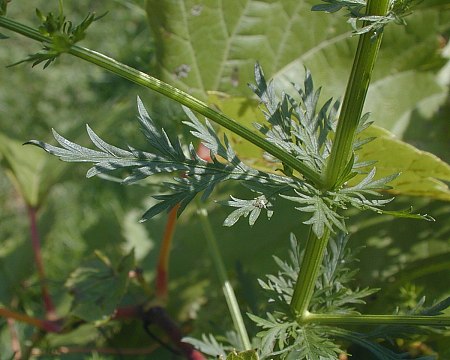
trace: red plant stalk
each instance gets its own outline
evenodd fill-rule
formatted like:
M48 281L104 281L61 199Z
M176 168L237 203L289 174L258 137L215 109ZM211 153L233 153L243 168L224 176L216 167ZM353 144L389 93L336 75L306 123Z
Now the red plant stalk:
M180 206L178 205L171 209L169 213L162 242L158 260L156 276L156 297L163 302L167 301L168 293L168 273L170 252L172 241L176 226L177 216L177 212ZM201 142L196 152L199 157L207 161L211 161L210 152Z
M177 211L180 205L176 205L173 209L170 210L164 233L160 251L159 256L157 267L156 284L156 295L157 299L163 302L167 301L168 293L168 270L169 264L170 252L173 236L175 230L177 217Z
M95 353L109 355L116 355L120 356L131 355L152 355L159 346L157 343L151 346L144 348L102 348L74 347L62 346L56 349L48 350L47 351L39 348L33 348L31 351L31 355L38 357L42 357L46 355L50 355L54 357L57 355L91 354Z
M33 252L35 260L36 268L38 273L45 310L47 320L53 321L57 319L56 311L48 289L42 258L41 249L41 242L39 233L37 225L37 208L28 205L28 213L30 224L30 229Z
M134 305L136 306L121 307L116 309L112 317L112 319L138 319L142 318L143 314L143 310L142 306L138 305Z
M169 316L163 307L155 306L146 311L144 315L145 319L143 320L149 323L153 323L163 330L166 335L170 338L171 342L177 346L186 359L191 360L206 360L202 353L195 349L191 344L185 343L182 340L183 336L181 331L179 327L173 321Z
M36 318L4 308L0 308L0 316L3 317L16 320L33 326L47 332L56 332L56 333L61 331L61 326L59 322L60 321L43 320Z
M182 331L178 326L169 316L164 308L160 306L154 306L146 310L141 306L136 306L123 307L116 309L113 319L119 320L120 319L142 319L144 323L157 325L168 337L173 344L177 347L186 359L191 360L206 360L205 357L190 344L182 342Z

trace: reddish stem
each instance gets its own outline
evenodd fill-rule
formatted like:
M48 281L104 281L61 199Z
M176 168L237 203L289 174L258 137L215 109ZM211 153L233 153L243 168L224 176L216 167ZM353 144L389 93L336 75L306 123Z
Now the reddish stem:
M132 306L117 309L113 317L114 319L133 318L142 318L146 324L153 323L159 326L170 339L179 349L188 360L206 360L206 358L190 344L182 342L182 332L172 319L169 316L163 307L155 306L146 311L140 306ZM171 245L176 226L178 206L177 204L169 213L161 245L156 272L156 298L165 302L168 296L168 273ZM196 153L205 160L211 161L209 150L201 143ZM139 273L132 273L133 276L138 277Z
M78 354L90 354L94 353L110 355L118 355L122 356L127 355L149 355L155 352L155 351L159 346L159 344L155 344L151 346L144 348L95 348L73 347L62 346L57 349L45 351L38 348L33 348L30 355L37 356L51 355L53 356L57 355Z
M0 308L0 316L10 319L13 319L22 322L26 323L47 332L53 332L57 333L61 331L61 326L59 322L60 321L43 320L36 318L4 308Z
M145 312L144 317L144 321L148 324L153 323L160 327L164 332L177 347L188 360L206 360L206 358L190 344L182 342L183 335L180 329L176 323L171 319L163 307L155 306Z
M138 319L142 318L143 314L143 311L142 306L138 305L137 306L133 306L117 308L112 318L115 319Z
M30 229L33 252L35 260L36 267L41 287L42 296L43 298L46 315L46 319L52 321L57 319L56 311L48 289L42 258L41 247L41 242L37 224L37 208L28 205L28 213L30 224Z
M155 324L163 331L174 345L179 349L186 359L191 360L206 360L206 358L190 344L182 342L183 334L178 326L169 316L163 307L157 306L151 308L145 312L142 306L133 306L118 308L114 314L113 319L141 319L147 324ZM47 332L59 333L62 329L60 321L43 320L20 313L15 312L5 308L0 308L0 316L26 323ZM73 348L68 351L73 352ZM135 349L132 351L137 351L140 349Z
M164 233L158 260L156 279L156 297L164 302L168 296L168 274L170 251L177 220L177 212L179 208L179 204L170 210ZM197 151L199 157L207 161L211 161L210 150L200 142Z
M174 233L176 225L177 216L177 212L179 204L170 210L167 221L159 255L157 267L156 284L156 297L161 300L165 301L168 296L168 272L170 253L171 246Z
M130 306L116 309L113 319L138 318L143 320L145 324L155 324L167 335L170 340L181 352L188 360L206 360L205 357L190 344L182 342L183 334L178 326L169 316L164 308L160 306L156 306L152 307L146 311L140 306Z

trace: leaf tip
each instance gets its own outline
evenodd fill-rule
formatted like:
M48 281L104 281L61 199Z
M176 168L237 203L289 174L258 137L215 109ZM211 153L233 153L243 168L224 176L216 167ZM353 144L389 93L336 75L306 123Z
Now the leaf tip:
M36 146L45 150L45 143L41 141L37 140L30 140L23 143L22 146L31 145Z

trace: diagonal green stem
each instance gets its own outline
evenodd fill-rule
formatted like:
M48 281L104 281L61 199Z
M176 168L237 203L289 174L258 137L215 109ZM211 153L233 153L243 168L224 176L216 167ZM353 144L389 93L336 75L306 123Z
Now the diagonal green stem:
M252 143L274 156L284 163L300 173L307 179L318 186L322 187L323 181L319 173L303 163L292 155L279 148L227 116L213 109L201 101L190 95L164 82L95 51L75 45L73 45L68 53L100 67L137 84L154 90L203 115L220 125ZM0 15L0 26L21 34L27 37L47 44L51 43L51 38L45 37L36 30L32 28Z
M354 139L362 112L373 69L382 40L382 32L375 34L371 31L360 36L354 61L343 102L340 114L335 137L325 173L326 176L325 183L327 189L333 189L338 186L344 170L352 155ZM385 15L388 9L389 4L389 0L368 0L366 14L369 15Z
M368 32L360 37L356 54L346 91L338 123L335 137L325 173L325 189L335 189L351 156L354 139L361 115L373 68L381 42L381 33L374 38L374 32ZM310 230L303 259L295 287L293 297L290 305L300 319L306 316L309 304L314 293L315 283L318 276L330 234L328 230L319 238ZM390 0L369 0L366 11L367 15L384 15L387 11Z
M243 346L244 350L251 350L252 348L236 297L233 289L227 275L220 251L217 244L217 240L208 217L206 209L199 207L198 211L202 227L210 250L211 258L215 266L220 283L221 283L223 292L236 330Z
M356 315L334 314L319 314L307 313L301 320L302 323L317 323L329 325L398 325L421 326L450 326L450 316L426 316L404 315Z

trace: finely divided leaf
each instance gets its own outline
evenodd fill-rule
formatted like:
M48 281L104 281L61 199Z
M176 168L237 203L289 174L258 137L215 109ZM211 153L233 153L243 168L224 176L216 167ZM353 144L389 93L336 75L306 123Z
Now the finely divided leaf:
M240 216L248 216L250 225L254 224L263 209L267 212L268 219L273 215L272 204L261 194L266 190L270 190L276 196L277 190L294 181L290 178L266 173L250 168L238 158L225 135L222 142L209 122L201 123L191 111L184 108L189 120L183 122L193 129L192 134L200 139L210 151L211 157L211 162L207 162L198 155L190 143L189 148L189 157L184 153L179 139L171 140L163 129L159 129L149 115L140 99L138 97L138 117L142 130L153 150L152 154L130 147L126 150L116 147L104 141L87 125L87 132L92 142L99 150L95 150L81 146L67 139L53 130L54 136L60 147L33 140L29 143L40 147L64 161L77 162L91 162L95 165L87 171L87 177L107 175L111 172L122 169L131 170L130 174L123 179L123 183L130 184L154 175L175 173L176 177L170 182L164 182L160 184L169 192L153 195L159 202L146 211L141 220L148 219L160 213L178 206L179 215L198 193L202 193L202 200L206 200L217 185L225 181L234 180L239 181L260 195L254 199L244 204L236 199L227 205L240 208L224 222L229 226L233 225Z
M203 353L209 355L216 357L221 357L225 358L226 354L224 346L222 344L218 343L214 336L210 334L208 336L202 333L202 341L191 337L183 337L182 341L190 344Z
M143 133L147 138L154 149L160 154L165 157L171 158L175 161L182 161L186 160L185 156L178 138L177 137L174 141L170 141L164 129L158 129L154 122L149 115L142 102L138 96L137 103L139 115L138 118L141 124Z
M249 217L249 225L253 226L260 214L263 209L267 212L267 218L270 219L273 214L273 210L271 210L272 204L268 201L264 195L263 195L251 200L244 200L240 199L230 196L231 200L224 203L229 206L238 208L234 211L225 219L224 224L226 226L231 226L235 224L241 216Z
M318 111L320 89L315 91L310 71L306 71L303 87L292 85L298 94L299 102L292 96L282 93L281 100L278 100L272 83L267 84L260 66L256 63L255 70L256 85L250 86L256 95L260 98L265 107L264 115L268 124L255 124L258 130L265 136L268 141L290 153L318 172L322 172L331 147L329 136L333 130L333 125L340 102L336 102L331 107L332 99L328 100Z
M332 210L332 203L318 195L313 195L303 194L296 190L295 189L296 196L280 195L284 198L301 204L301 206L295 208L298 210L304 212L312 213L312 216L303 223L312 225L312 228L314 232L319 238L323 236L326 226L331 232L335 226L342 231L346 232L344 217L338 214L336 211Z

